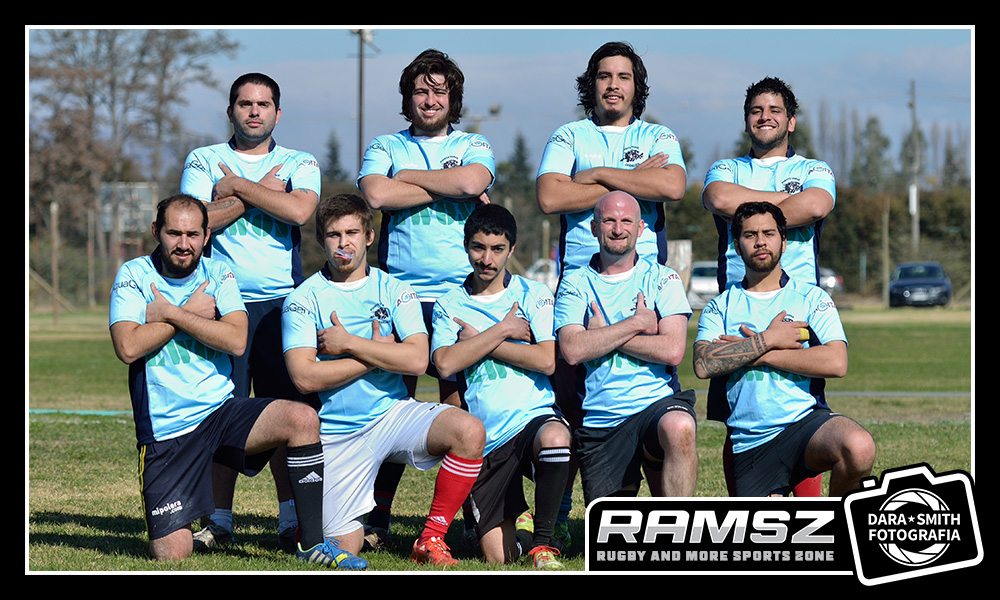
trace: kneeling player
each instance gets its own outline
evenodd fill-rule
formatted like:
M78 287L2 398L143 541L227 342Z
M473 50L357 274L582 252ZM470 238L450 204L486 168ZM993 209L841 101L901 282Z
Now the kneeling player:
M732 238L747 270L743 280L712 300L702 311L694 352L694 371L699 378L727 376L725 391L730 410L727 422L733 444L733 471L735 496L757 497L788 494L796 484L825 471L831 471L829 495L838 496L858 487L861 479L871 473L876 447L870 434L850 418L830 412L823 400L825 377L844 377L848 367L847 340L834 303L822 288L791 279L781 268L781 257L786 247L786 221L780 208L767 202L751 202L740 205L732 218Z
M151 230L159 244L152 254L128 261L119 270L110 298L110 333L117 357L129 366L129 379L140 459L140 474L151 556L158 559L185 558L193 551L193 536L189 524L211 513L214 507L211 476L213 460L251 476L265 467L275 447L288 445L288 465L302 537L295 554L304 561L349 568L365 568L363 560L343 561L335 545L322 537L321 513L323 466L316 412L305 404L283 400L233 398L232 356L244 352L247 338L247 315L234 275L224 263L201 257L209 238L208 217L204 203L184 194L161 201Z
M444 404L420 402L408 396L402 376L423 374L428 361L429 345L419 303L410 288L380 269L368 267L366 254L375 237L371 211L362 199L353 195L337 195L321 201L316 214L317 238L327 256L326 265L287 297L282 316L283 343L286 363L297 388L303 393L318 393L322 403L319 414L328 477L324 495L324 534L340 539L340 548L355 554L363 548L363 518L375 505L373 494L375 478L382 462L405 463L424 471L441 464L426 526L413 547L412 558L418 562L444 566L456 564L443 538L480 471L485 436L482 423L465 411Z
M553 325L553 298L546 286L509 273L505 266L516 245L516 219L503 207L491 204L477 207L465 223L465 246L473 271L462 285L443 295L435 304L432 356L439 373L458 374L469 411L485 424L487 436L483 469L470 495L481 547L488 561L498 563L513 561L523 554L532 555L535 568L547 570L563 569L551 540L556 518L568 476L570 455L570 431L567 423L554 409L555 396L548 376L554 372L556 353ZM515 518L528 509L523 492L523 479L526 475L536 482L532 535L515 534Z

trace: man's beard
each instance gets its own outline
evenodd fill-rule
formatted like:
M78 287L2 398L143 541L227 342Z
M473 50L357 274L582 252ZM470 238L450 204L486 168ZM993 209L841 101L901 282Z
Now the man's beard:
M173 278L185 278L196 270L200 261L201 254L192 253L192 259L186 267L176 263L172 255L163 256L163 266L164 274Z

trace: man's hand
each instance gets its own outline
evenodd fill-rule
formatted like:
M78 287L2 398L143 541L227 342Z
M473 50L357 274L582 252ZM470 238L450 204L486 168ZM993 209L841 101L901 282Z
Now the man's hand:
M277 192L286 192L286 182L283 180L277 177L277 174L284 164L279 164L270 170L258 183L259 185Z
M196 315L206 319L216 319L216 301L215 297L204 292L210 282L206 281L195 290L195 292L183 303L183 308Z
M768 349L800 349L804 347L801 342L800 329L808 327L808 323L801 321L786 321L787 312L783 311L772 319L768 327L763 333ZM748 336L755 334L743 324L740 332Z
M642 334L653 335L658 334L658 320L655 312L646 306L644 296L641 291L638 293L636 311L632 318L637 319L642 326Z
M348 353L347 347L352 336L340 322L335 311L331 312L331 327L317 331L317 354L335 356Z
M516 301L502 320L498 323L502 328L505 334L505 340L511 340L528 342L532 342L532 334L529 322L518 316L517 312L519 307Z
M160 293L155 284L151 284L151 290L155 299L146 305L146 323L159 322L167 322L168 311L175 307Z

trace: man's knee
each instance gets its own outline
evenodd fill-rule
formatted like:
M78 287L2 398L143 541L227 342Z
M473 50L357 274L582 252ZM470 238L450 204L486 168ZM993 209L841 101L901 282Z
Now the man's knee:
M662 416L658 423L658 432L661 445L666 452L671 449L690 450L694 448L696 441L696 422L688 413L680 411L673 411Z
M157 539L150 540L149 545L149 555L155 560L178 560L186 558L193 553L193 535L189 528L185 527Z

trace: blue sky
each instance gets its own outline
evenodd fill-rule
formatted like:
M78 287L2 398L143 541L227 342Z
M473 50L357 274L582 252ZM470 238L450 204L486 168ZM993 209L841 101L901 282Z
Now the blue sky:
M896 142L910 126L909 94L911 81L917 86L917 116L926 134L934 126L964 136L966 142L974 145L974 29L970 27L880 28L600 28L531 27L494 29L482 27L412 28L365 26L375 31L365 60L363 144L378 134L403 129L397 85L400 71L419 52L431 46L452 55L466 74L465 106L472 116L487 116L492 105L502 106L499 119L482 121L481 132L489 138L499 162L511 155L516 134L524 135L536 164L547 138L560 124L578 118L574 82L593 50L608 40L626 40L634 45L647 66L651 91L645 116L666 125L693 147L689 180L699 180L714 159L729 154L742 129L742 100L747 85L766 76L778 76L790 84L801 102L800 122L810 121L815 132L821 104L839 121L844 115L879 116L884 133ZM243 46L235 58L219 58L215 64L216 77L226 90L233 79L246 71L262 71L274 77L282 87L282 119L275 134L280 144L325 156L328 136L335 133L341 145L341 167L357 171L358 134L358 39L347 26L320 28L293 27L281 29L225 28ZM224 90L191 89L185 110L188 130L214 138L228 135Z

